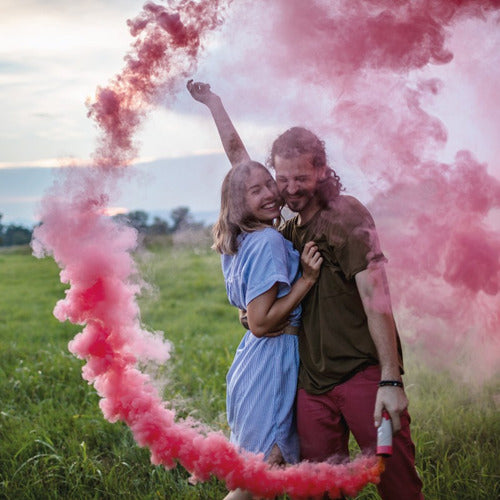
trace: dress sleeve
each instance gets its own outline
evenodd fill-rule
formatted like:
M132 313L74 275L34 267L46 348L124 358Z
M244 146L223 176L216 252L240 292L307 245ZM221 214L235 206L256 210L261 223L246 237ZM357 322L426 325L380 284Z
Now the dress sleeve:
M245 301L246 305L254 299L269 290L276 282L285 285L286 294L290 287L290 281L288 277L287 268L288 254L283 236L274 229L269 228L252 233L252 239L247 251L244 277L246 284Z

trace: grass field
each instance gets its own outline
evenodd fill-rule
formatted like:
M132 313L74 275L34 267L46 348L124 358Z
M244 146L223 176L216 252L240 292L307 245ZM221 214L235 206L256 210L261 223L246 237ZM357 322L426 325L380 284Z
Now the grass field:
M225 494L225 486L216 480L194 486L188 483L188 473L180 467L170 471L151 465L148 450L140 448L134 443L128 428L121 423L111 424L102 417L95 390L80 377L82 363L68 352L67 344L82 327L59 323L51 314L56 301L64 296L64 287L59 283L57 265L50 259L36 260L27 247L0 252L0 498L11 499L156 499L218 499ZM141 300L142 321L151 329L164 331L175 347L173 359L160 375L165 383L165 398L174 402L180 416L191 416L217 429L227 430L225 419L225 375L243 331L238 325L236 313L227 303L217 256L206 247L163 245L139 257L146 279L155 286ZM497 404L500 387L497 381L480 388L456 384L448 374L431 372L414 352L405 352L407 369L406 383L411 405L413 435L417 448L417 466L423 480L427 499L451 499L492 500L500 497L500 472L499 467L500 421ZM368 487L357 499L377 499L374 488Z

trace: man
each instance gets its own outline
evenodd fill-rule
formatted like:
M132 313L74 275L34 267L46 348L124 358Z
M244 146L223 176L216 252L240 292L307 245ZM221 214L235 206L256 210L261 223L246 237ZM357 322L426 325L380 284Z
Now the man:
M324 145L311 131L295 126L277 138L273 144L268 163L275 171L279 191L290 209L298 214L286 222L281 231L300 252L306 241L315 240L323 259L319 280L303 301L303 334L299 339L300 368L297 401L297 415L302 459L321 461L333 455L348 456L348 439L351 431L363 452L373 450L376 442L376 429L381 423L382 410L386 410L391 418L394 432L393 455L388 460L378 489L384 499L421 499L421 483L414 466L414 446L410 437L408 405L401 378L403 372L401 348L393 317L384 265L385 259L380 249L373 219L363 205L353 197L342 195L340 179L327 165Z
M401 377L403 372L401 348L393 317L384 265L385 259L380 249L373 219L365 207L355 198L341 194L342 185L336 173L328 167L324 145L312 132L300 127L293 127L277 138L273 144L267 164L275 170L278 188L288 207L298 215L285 222L282 232L300 252L307 241L314 239L324 259L318 281L303 301L303 334L299 339L300 367L297 400L297 417L302 460L321 461L333 456L344 458L348 456L349 433L353 434L361 449L369 452L375 449L377 430L384 410L390 415L394 432L393 455L386 459L386 468L378 488L383 500L405 500L422 499L422 485L414 466L414 446L410 436L408 404ZM250 158L219 97L212 93L208 85L189 81L188 89L194 98L208 106L216 123L226 153L233 166Z

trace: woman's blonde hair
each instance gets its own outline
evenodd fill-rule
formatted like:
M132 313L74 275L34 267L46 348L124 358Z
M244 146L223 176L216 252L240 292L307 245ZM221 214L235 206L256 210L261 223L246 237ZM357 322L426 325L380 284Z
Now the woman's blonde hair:
M232 168L225 177L221 189L221 206L218 219L212 230L214 243L211 247L221 254L234 255L238 250L238 236L243 232L252 232L262 227L263 223L250 213L246 201L246 182L249 177L252 170L256 168L261 168L270 174L268 169L258 162L252 161L248 161Z

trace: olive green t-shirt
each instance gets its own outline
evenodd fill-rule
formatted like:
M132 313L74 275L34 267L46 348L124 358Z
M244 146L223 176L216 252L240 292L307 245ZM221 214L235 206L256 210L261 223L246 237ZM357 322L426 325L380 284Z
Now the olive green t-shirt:
M346 380L367 366L379 363L376 349L369 331L366 316L355 280L356 273L366 269L369 263L386 260L381 251L373 219L367 209L357 200L350 196L341 195L331 202L329 208L321 210L305 225L298 225L297 216L287 221L281 229L282 234L293 243L296 249L301 253L306 242L314 239L324 259L319 278L302 302L302 312L303 331L299 338L300 369L298 386L313 394L319 394L327 391ZM398 349L402 368L401 346L398 338Z

